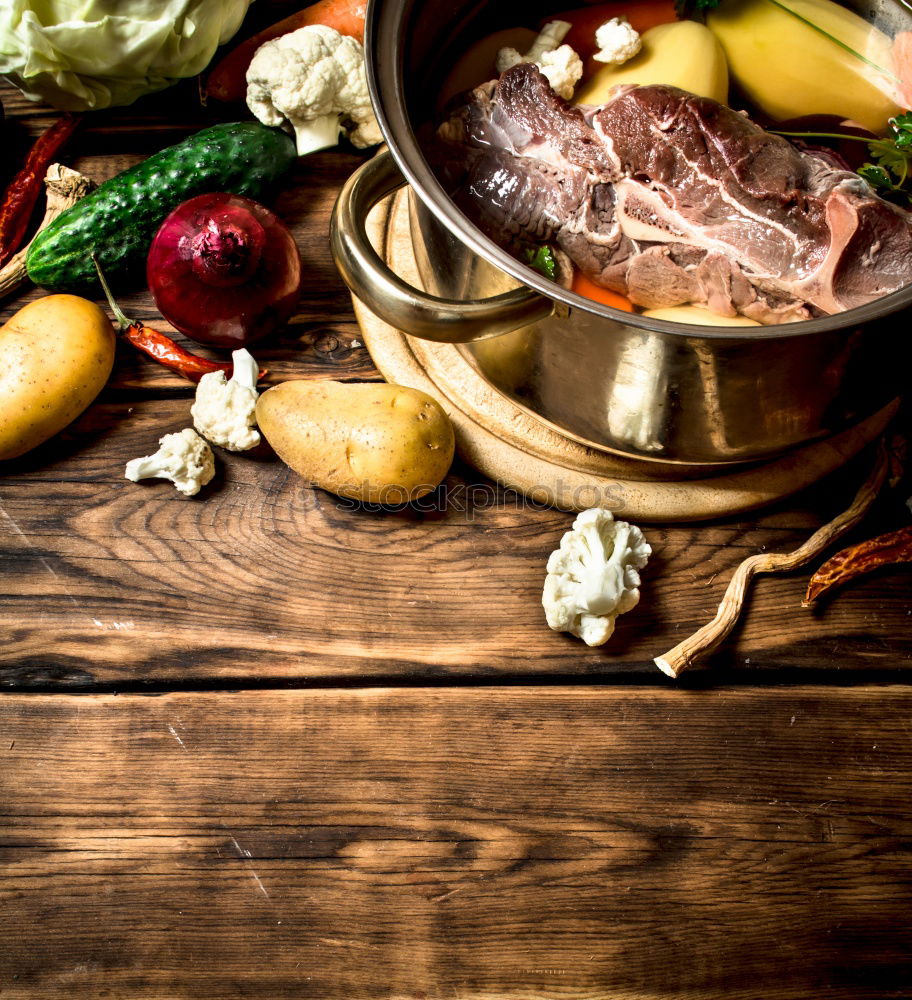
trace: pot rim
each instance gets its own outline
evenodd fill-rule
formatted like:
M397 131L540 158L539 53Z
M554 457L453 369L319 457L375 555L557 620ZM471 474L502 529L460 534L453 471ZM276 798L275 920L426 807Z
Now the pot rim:
M396 163L415 193L446 225L449 230L477 254L524 285L564 305L647 331L701 340L753 341L796 338L845 329L851 329L900 313L912 304L912 281L903 288L866 304L837 314L791 323L754 327L732 326L705 326L652 318L599 303L559 286L512 256L487 236L458 209L428 164L406 111L403 50L404 27L402 13L412 7L406 0L367 0L364 49L368 88L374 111L385 140ZM393 99L384 101L384 92Z

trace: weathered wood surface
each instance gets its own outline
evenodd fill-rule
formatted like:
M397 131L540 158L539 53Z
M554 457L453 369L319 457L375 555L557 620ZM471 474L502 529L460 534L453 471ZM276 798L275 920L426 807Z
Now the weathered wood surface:
M302 161L292 174L288 188L279 195L274 208L296 233L306 276L299 309L290 325L266 345L255 348L269 369L268 384L294 377L357 379L380 378L363 346L347 288L338 276L329 251L327 236L330 215L338 188L363 159L355 155L335 151L315 154ZM192 390L189 382L136 352L130 345L122 345L109 388L146 393L179 391L185 394ZM142 155L63 156L69 165L100 182L142 160ZM147 291L118 294L118 300L125 313L174 336L174 329L160 317ZM28 284L16 295L0 301L0 324L25 303L48 293ZM188 344L195 352L217 356L198 345ZM189 130L173 138L178 142Z
M0 469L0 685L205 683L207 678L302 679L552 674L654 673L650 660L711 617L734 564L756 550L795 547L852 494L851 480L820 489L760 515L709 525L649 529L656 554L646 574L642 605L623 620L609 649L592 650L547 630L539 603L545 559L571 521L569 515L521 508L467 468L454 467L443 510L390 514L347 510L330 495L310 489L265 451L252 457L221 454L219 479L197 499L186 501L163 481L132 485L122 478L127 459L152 452L160 435L187 425L192 388L188 383L124 347L107 391L79 422L50 444ZM727 671L772 668L904 670L912 664L908 613L912 604L912 575L897 573L860 582L815 614L798 609L804 576L759 582L744 627L710 664ZM378 377L360 340L349 297L328 254L328 224L335 193L361 157L341 150L306 157L276 207L297 234L308 278L297 321L275 340L256 349L275 383L289 377L363 379ZM100 181L225 112L196 107L186 85L181 100L167 95L91 117L75 140L68 161ZM36 131L48 124L48 110L27 106L8 89L1 92L8 111ZM146 292L123 296L125 310L164 328ZM0 320L40 292L33 288L0 304ZM871 535L889 522L875 516L866 528Z
M654 551L638 609L621 620L611 647L596 651L547 630L539 603L545 558L571 521L564 513L525 509L459 464L447 481L449 501L433 510L387 513L351 510L301 482L268 453L219 456L219 477L198 499L186 500L164 483L130 484L122 466L187 421L192 389L186 382L124 349L99 402L57 440L0 469L0 981L0 997L275 998L518 1000L755 1000L881 1000L912 995L910 690L912 575L898 572L862 580L814 613L799 610L805 575L759 580L743 626L695 679L669 690L649 660L711 617L733 565L751 552L795 546L849 499L860 468L750 519L647 529ZM274 383L287 378L377 379L328 251L328 220L335 193L361 157L341 149L307 157L276 207L297 234L309 278L297 323L258 351ZM229 113L199 107L192 81L134 106L91 115L62 159L100 180ZM4 148L14 155L57 116L0 85L0 100L16 124ZM871 535L908 517L898 493L881 505L858 534ZM245 33L288 11L294 0L257 0ZM123 295L125 310L163 327L147 294ZM67 694L69 688L139 690L146 684L163 694ZM0 302L0 322L39 292ZM536 687L486 685L527 677Z
M706 692L552 689L305 691L137 696L5 696L0 699L0 909L0 995L11 1000L63 997L228 998L542 998L780 1000L908 997L912 988L912 746L908 737L912 695L906 687L861 687L845 690L800 687Z
M207 678L305 678L627 672L656 673L650 661L712 616L734 564L762 547L790 550L814 530L827 506L817 494L739 522L645 529L655 554L644 575L642 604L621 619L610 646L593 650L547 629L540 603L545 561L572 519L566 513L528 508L461 467L449 475L436 510L371 513L310 487L268 453L253 456L219 453L219 477L195 499L183 498L162 480L133 485L122 477L127 459L153 451L159 435L188 425L189 400L127 397L96 406L61 440L15 462L0 482L0 528L6 640L0 647L0 678L4 684L202 682ZM909 617L911 576L898 573L862 580L814 613L800 609L806 574L758 580L743 629L712 663L725 672L781 667L906 670L912 663ZM842 488L829 503L834 510L851 491Z

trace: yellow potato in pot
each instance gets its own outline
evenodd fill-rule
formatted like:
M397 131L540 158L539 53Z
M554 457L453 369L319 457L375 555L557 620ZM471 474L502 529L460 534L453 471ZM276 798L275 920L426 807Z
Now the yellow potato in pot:
M21 455L51 438L83 412L103 388L112 370L115 351L115 334L112 324L101 308L91 301L73 295L57 294L33 301L18 311L0 330L0 459L10 459Z
M722 45L734 80L753 103L778 121L813 115L834 115L855 121L876 134L885 134L889 117L899 113L897 81L892 74L892 39L849 9L827 0L727 0L718 9L707 12L707 25Z
M600 105L608 102L613 88L620 85L665 85L678 87L692 93L726 103L728 99L728 69L722 47L713 34L703 25L693 20L656 25L643 33L641 52L620 66L606 65L597 71L585 86L575 94L574 102L578 104Z
M690 305L679 305L681 306L664 307L646 310L641 314L647 317L675 322L706 326L738 326L745 327L752 326L756 327L762 325L757 321L741 315L733 317L728 317L713 313L706 309Z
M349 384L334 382L288 381L265 391L257 402L256 415L259 428L280 459L313 484L342 496L371 503L396 504L416 499L432 491L446 475L454 454L454 433L447 414L433 398L417 390L389 384Z

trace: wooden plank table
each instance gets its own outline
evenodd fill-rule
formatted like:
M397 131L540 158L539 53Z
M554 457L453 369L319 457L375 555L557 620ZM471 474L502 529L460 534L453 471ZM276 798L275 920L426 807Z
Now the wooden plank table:
M82 418L55 440L0 470L0 997L275 998L706 998L912 997L912 691L912 577L900 572L864 578L813 613L799 609L806 573L758 580L742 625L702 669L671 683L650 661L711 617L734 566L749 553L792 549L847 502L863 471L859 466L760 514L696 525L646 527L655 554L644 576L643 599L606 648L591 650L546 628L539 601L545 561L571 519L558 511L522 509L457 461L447 482L455 490L484 485L468 508L388 513L354 510L299 480L264 448L252 455L219 455L219 476L198 498L185 499L164 482L128 483L123 465L187 423L192 387L125 349L107 389ZM377 379L326 245L334 194L361 157L339 149L306 157L276 207L298 236L307 275L300 317L258 353L275 383L288 378ZM65 161L100 180L219 117L195 104L190 84L127 109L94 115L72 143ZM56 117L5 89L0 95L24 142ZM870 536L909 517L899 494L888 495L853 537ZM162 325L145 293L124 297L125 311ZM1 304L4 318L40 292L33 289Z

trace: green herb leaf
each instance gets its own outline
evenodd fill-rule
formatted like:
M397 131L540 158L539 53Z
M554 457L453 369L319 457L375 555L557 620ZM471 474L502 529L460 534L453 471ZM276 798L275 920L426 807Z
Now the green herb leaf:
M912 113L905 112L894 117L889 120L890 131L890 135L893 142L898 149L912 151Z
M723 0L675 0L675 11L679 19L686 19L691 17L696 14L701 14L708 10L717 8Z
M907 160L907 156L891 140L884 139L869 142L868 149L871 156L880 166L898 176Z
M537 248L528 248L524 254L526 262L534 269L538 271L546 277L553 281L556 277L557 265L553 250L550 246L545 245Z
M875 139L850 134L828 133L771 131L781 136L803 138L824 138L865 142L873 162L864 163L857 172L877 193L895 202L912 202L912 190L906 184L912 177L912 112L905 112L888 120L888 137Z
M912 113L906 112L889 119L889 133L888 138L873 140L868 143L868 149L877 166L866 164L858 171L879 193L888 192L912 201L912 192L905 185L912 172ZM883 184L883 176L887 177L889 184Z
M880 166L870 163L866 163L858 169L858 173L870 186L876 190L893 190L893 182L889 174Z

